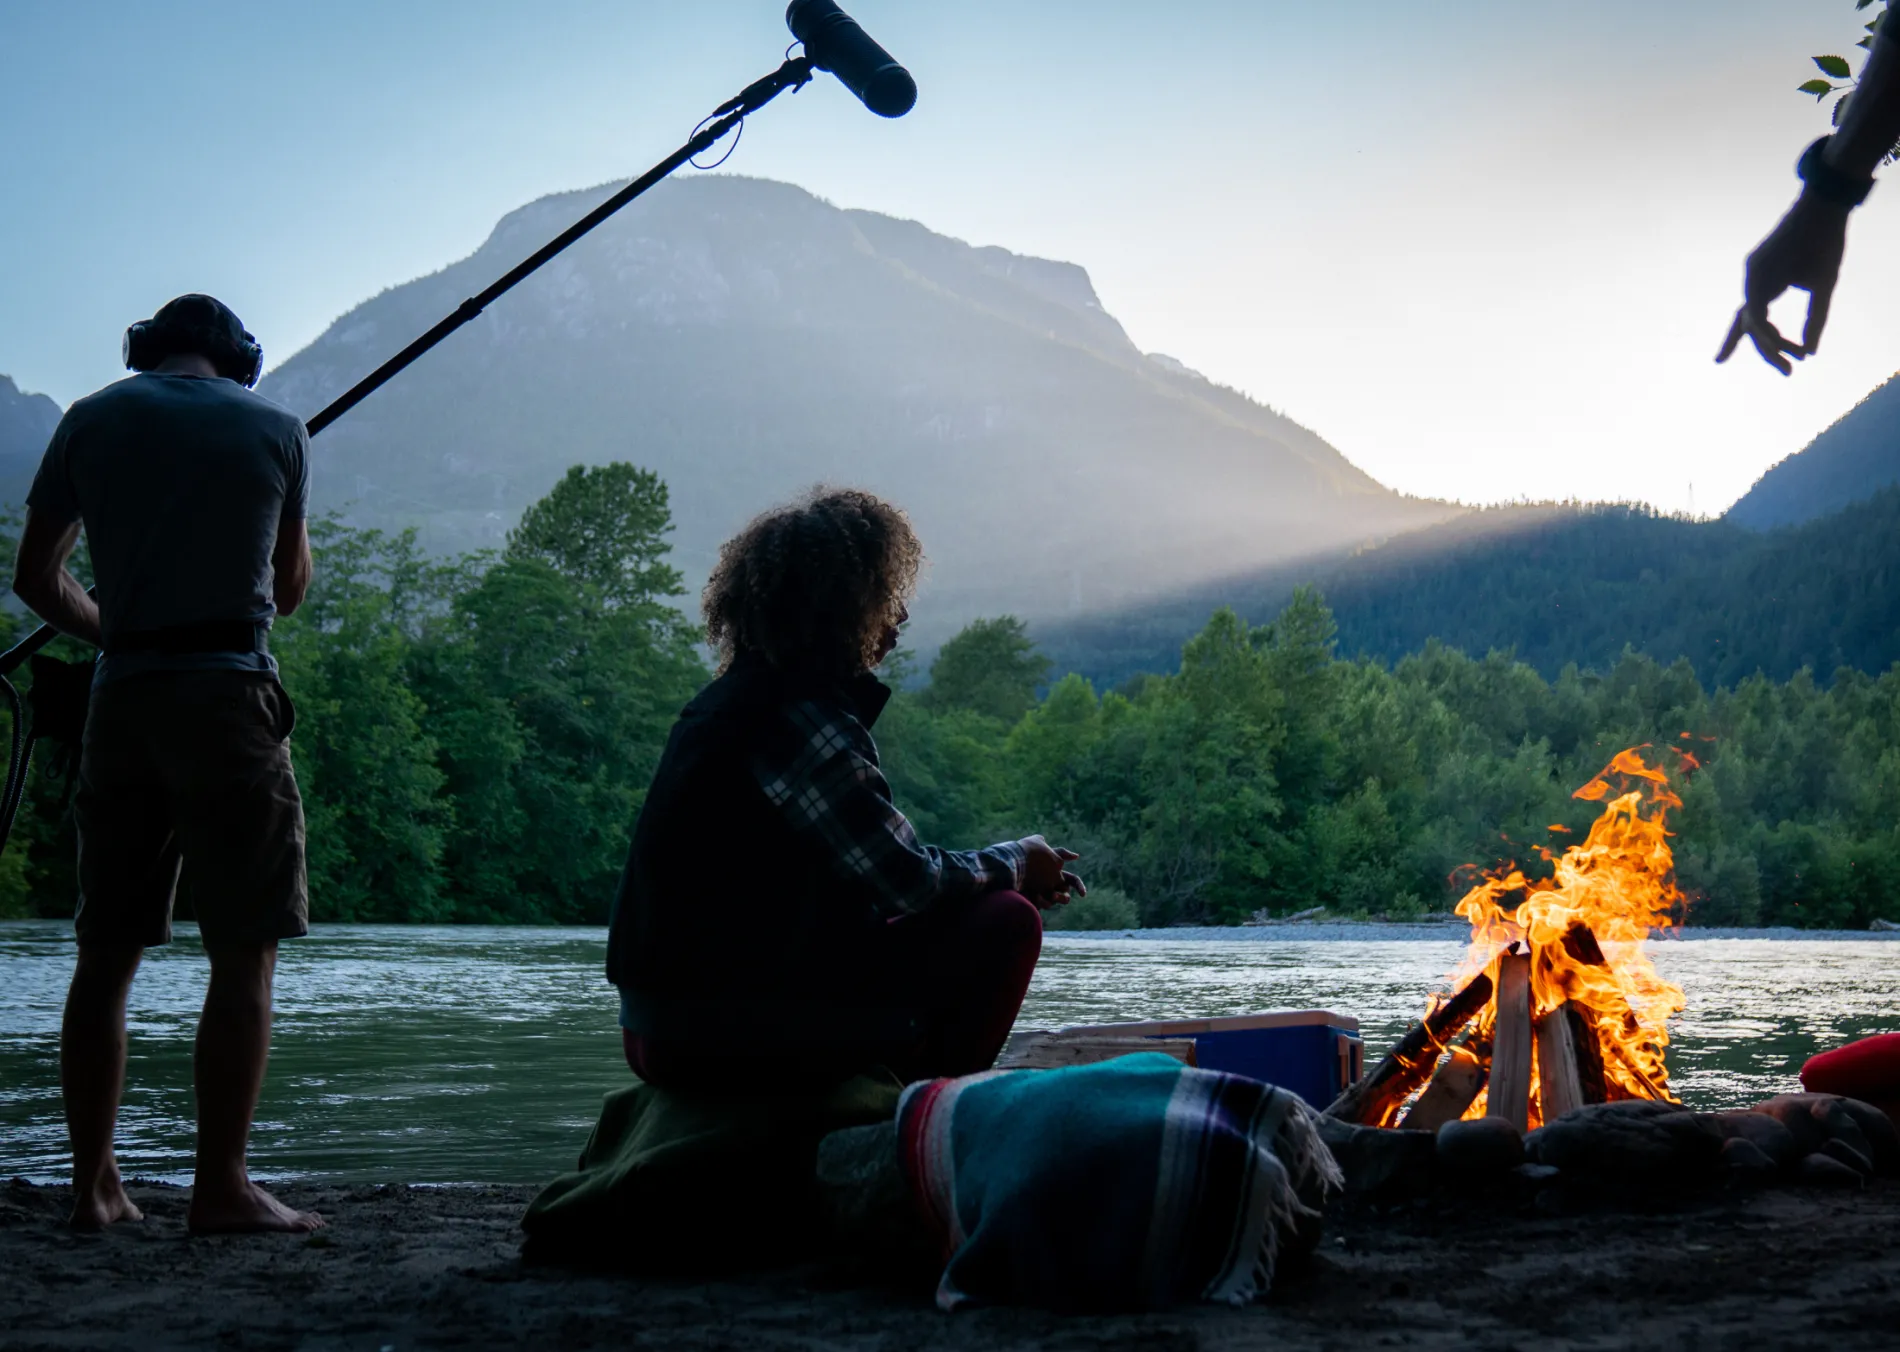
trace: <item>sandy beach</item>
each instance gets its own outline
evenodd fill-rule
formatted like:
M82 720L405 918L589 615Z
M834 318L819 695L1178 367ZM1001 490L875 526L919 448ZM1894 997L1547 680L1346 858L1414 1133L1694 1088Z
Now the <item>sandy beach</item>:
M873 1277L842 1259L808 1260L774 1271L697 1280L564 1270L523 1264L516 1221L532 1187L402 1188L284 1187L288 1200L326 1212L333 1227L319 1237L188 1238L182 1190L146 1184L133 1190L149 1219L95 1237L64 1230L65 1190L16 1182L0 1189L0 1341L12 1352L46 1349L279 1348L491 1348L848 1349L1176 1349L1539 1348L1892 1347L1900 1315L1900 1183L1883 1181L1862 1192L1720 1192L1678 1203L1557 1215L1516 1201L1442 1198L1334 1208L1318 1255L1284 1274L1269 1301L1244 1309L1198 1307L1141 1317L1067 1317L1029 1310L935 1311L923 1286Z

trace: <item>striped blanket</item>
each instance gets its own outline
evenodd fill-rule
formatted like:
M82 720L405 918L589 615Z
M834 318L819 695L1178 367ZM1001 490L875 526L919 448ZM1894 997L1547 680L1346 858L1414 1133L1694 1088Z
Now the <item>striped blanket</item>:
M1160 1053L1139 1053L1100 1063L1048 1071L1002 1071L912 1084L898 1107L900 1150L908 1179L948 1255L936 1301L946 1311L971 1300L1077 1310L1161 1309L1188 1299L1245 1304L1270 1287L1278 1249L1340 1182L1337 1166L1318 1135L1310 1107L1293 1094L1254 1080L1190 1068Z

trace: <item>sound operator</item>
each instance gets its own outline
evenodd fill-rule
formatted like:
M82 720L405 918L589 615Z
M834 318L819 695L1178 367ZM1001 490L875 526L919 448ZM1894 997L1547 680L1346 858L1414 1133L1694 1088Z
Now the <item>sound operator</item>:
M266 644L272 617L296 610L310 582L307 438L300 419L253 392L263 352L232 311L210 296L184 295L127 332L124 357L136 373L76 402L58 424L30 492L14 580L15 594L58 630L103 648L93 678L74 806L79 840L78 957L62 1023L61 1076L74 1165L76 1229L142 1219L122 1187L113 1141L126 1064L126 999L145 947L170 941L172 904L182 865L211 969L196 1045L197 1157L188 1223L194 1232L314 1230L322 1218L287 1208L248 1179L247 1139L269 1052L272 984L278 941L307 933L304 816L286 742L295 717ZM96 604L67 567L83 526L97 582Z

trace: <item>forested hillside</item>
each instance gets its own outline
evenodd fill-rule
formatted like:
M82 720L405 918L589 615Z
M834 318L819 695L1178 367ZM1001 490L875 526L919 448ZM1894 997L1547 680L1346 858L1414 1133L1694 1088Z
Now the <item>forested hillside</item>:
M1759 670L1780 681L1807 667L1825 681L1841 666L1877 674L1900 659L1900 489L1891 489L1808 525L1757 534L1724 520L1695 522L1641 508L1564 506L1493 508L1318 565L1270 570L1194 591L1166 603L1036 628L1038 640L1060 670L1075 670L1111 684L1138 672L1171 670L1180 645L1218 604L1256 621L1276 613L1299 584L1319 585L1335 610L1341 651L1395 662L1433 639L1474 654L1506 650L1552 680L1569 664L1607 670L1628 647L1666 662L1685 657L1711 683L1730 686Z
M1703 767L1685 779L1674 847L1695 923L1864 926L1900 897L1900 672L1841 674L1824 687L1805 672L1712 690L1689 664L1621 654L1592 672L1567 667L1553 678L1500 653L1474 657L1432 641L1393 662L1341 657L1333 617L1317 593L1301 590L1263 626L1218 610L1156 674L1107 691L1072 673L1047 688L1052 666L1014 618L994 617L966 628L913 681L901 655L889 675L903 686L876 729L895 794L928 839L963 846L1040 830L1076 846L1096 893L1074 918L1118 924L1232 920L1323 905L1345 913L1408 915L1445 909L1461 890L1464 865L1537 864L1538 846L1575 840L1598 810L1569 796L1623 747L1643 744L1676 772L1689 767L1668 748L1688 748ZM708 675L693 634L672 605L680 582L667 557L668 492L650 472L616 465L570 471L494 553L432 561L411 537L323 524L317 532L317 583L304 609L279 625L273 641L300 718L291 746L308 807L312 912L320 920L597 923L605 919L632 822L676 710ZM74 854L66 783L43 756L18 833L0 862L0 915L71 913ZM1587 539L1647 538L1653 518L1609 515ZM1554 573L1586 551L1531 556Z
M1802 450L1771 467L1726 514L1727 521L1754 529L1766 529L1808 522L1860 501L1900 481L1900 377L1886 381Z
M1271 623L1254 627L1219 611L1180 653L1173 671L1105 694L1071 674L1036 701L1028 696L1047 668L1024 638L999 627L967 633L945 647L925 688L896 699L878 730L892 781L927 837L970 842L1040 828L1083 851L1082 873L1125 894L1145 922L1238 920L1259 909L1281 914L1322 905L1341 913L1403 915L1447 909L1470 881L1465 865L1542 867L1539 851L1579 840L1602 806L1570 797L1622 748L1647 745L1685 797L1672 842L1692 924L1858 926L1900 913L1900 669L1875 677L1848 672L1825 690L1803 672L1785 684L1753 677L1732 690L1708 690L1690 666L1628 654L1598 673L1569 670L1553 681L1500 654L1477 659L1433 642L1392 665L1337 657L1331 616L1316 593L1300 591ZM1013 717L994 679L976 685L965 672L1013 670L1021 713Z

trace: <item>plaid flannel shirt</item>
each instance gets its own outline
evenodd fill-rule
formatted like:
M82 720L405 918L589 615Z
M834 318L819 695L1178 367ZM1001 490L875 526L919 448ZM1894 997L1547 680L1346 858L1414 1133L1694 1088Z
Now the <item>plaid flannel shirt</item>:
M920 843L913 825L895 805L868 729L855 717L838 707L807 700L789 704L752 762L753 774L766 796L798 834L814 838L826 848L843 878L870 885L879 912L887 916L915 913L944 900L1022 886L1026 855L1019 843L1007 842L972 851L951 851Z

